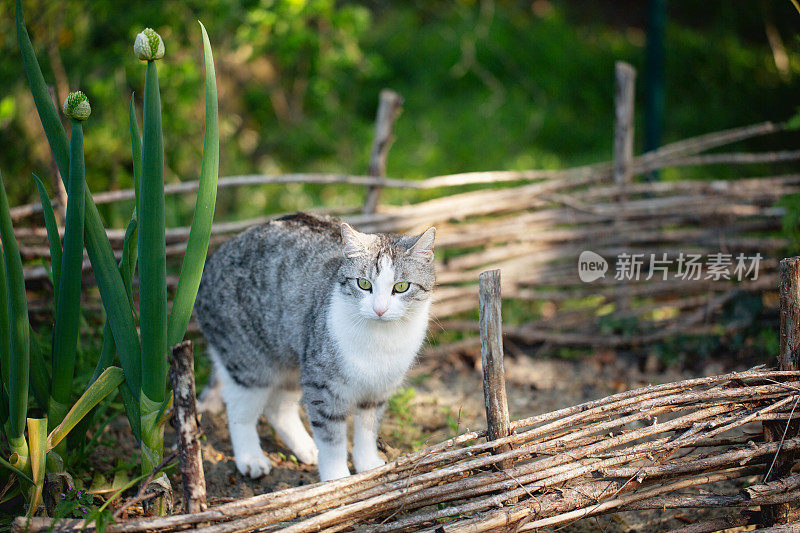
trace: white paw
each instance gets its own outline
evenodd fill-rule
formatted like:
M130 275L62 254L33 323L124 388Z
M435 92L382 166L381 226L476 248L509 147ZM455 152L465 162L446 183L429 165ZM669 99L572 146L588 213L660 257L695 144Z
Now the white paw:
M345 462L339 463L338 462L333 464L320 464L319 471L321 481L327 481L346 477L350 476L349 468Z
M375 454L371 456L356 458L355 456L353 459L354 465L357 472L362 472L385 465L385 461Z
M267 457L262 453L257 454L243 453L245 454L236 455L235 460L237 468L241 474L256 479L261 477L269 473L271 469L270 463Z
M318 464L318 457L319 453L317 447L313 441L309 438L309 442L304 444L303 446L297 446L291 450L299 461L305 464L312 465Z

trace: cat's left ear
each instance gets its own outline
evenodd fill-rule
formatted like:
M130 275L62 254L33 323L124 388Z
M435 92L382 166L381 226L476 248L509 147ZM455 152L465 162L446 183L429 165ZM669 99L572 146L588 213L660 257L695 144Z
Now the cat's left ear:
M408 251L409 256L426 262L432 261L434 256L434 243L436 231L435 227L431 227L418 237L414 245Z

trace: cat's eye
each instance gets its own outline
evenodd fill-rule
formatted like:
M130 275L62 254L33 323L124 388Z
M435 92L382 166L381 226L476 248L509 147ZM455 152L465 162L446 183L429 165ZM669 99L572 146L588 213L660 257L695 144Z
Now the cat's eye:
M396 293L402 293L406 292L409 288L411 283L407 282L398 282L393 286L393 291Z
M358 278L357 280L357 284L359 288L366 291L371 290L372 286L372 283L368 280L364 278Z

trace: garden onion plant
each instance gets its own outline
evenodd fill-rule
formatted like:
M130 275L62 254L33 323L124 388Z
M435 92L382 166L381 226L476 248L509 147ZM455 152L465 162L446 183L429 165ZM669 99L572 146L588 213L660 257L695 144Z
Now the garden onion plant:
M162 461L165 405L172 398L167 394L168 347L179 343L185 335L199 285L208 247L216 197L219 149L218 132L218 110L215 75L211 48L206 29L200 24L203 41L205 72L206 124L199 188L187 247L171 312L167 320L165 229L164 172L160 94L156 62L165 56L165 46L160 36L149 27L137 35L134 45L136 56L146 64L142 126L142 151L137 204L139 267L139 308L141 335L141 374L143 378L140 393L142 470L146 474Z
M44 79L25 26L21 0L15 0L16 28L25 70L37 110L56 163L68 189L68 213L77 218L81 202L73 201L73 195L82 195L84 245L87 250L106 314L103 346L92 380L104 375L117 355L125 377L120 391L133 434L141 447L141 467L144 474L151 472L162 461L165 415L172 397L167 387L168 347L180 342L185 335L199 285L208 248L217 190L219 148L217 91L212 53L206 29L201 25L205 73L206 122L199 188L188 242L171 311L167 314L165 235L164 172L160 95L156 62L165 56L164 42L156 32L149 28L137 35L134 45L135 56L146 62L141 138L132 101L129 110L136 205L126 232L121 263L117 264L97 208L84 181L71 187L71 168L83 167L83 161L76 162L78 151L68 148L66 133L51 102ZM58 312L70 305L73 286L66 281L68 256L77 245L66 238L61 256L53 249L53 259L62 261L58 276L53 275ZM54 338L53 366L71 377L74 370L74 359L69 359L73 325L67 320L56 327L60 338L57 352ZM69 400L55 391L55 376L49 389L48 406L58 420ZM139 335L131 282L138 262L139 272ZM50 222L50 201L39 181L46 226L55 225L54 218ZM19 420L15 420L11 435L22 450L25 438ZM21 336L16 343L28 345L21 328L11 328ZM14 395L27 398L27 389L9 392L9 398ZM21 265L18 273L6 267L9 276L21 277ZM37 373L31 383L40 383L44 377ZM12 312L8 320L13 327L16 314ZM58 386L67 379L59 373ZM76 136L74 120L71 142ZM50 238L51 249L58 239ZM0 311L0 328L5 319ZM27 384L29 376L19 376ZM17 372L12 364L10 374Z
M60 273L54 276L56 308L51 357L53 376L43 371L44 364L29 321L22 262L14 234L4 183L0 180L0 237L3 243L2 282L0 289L0 306L7 310L0 318L0 343L9 349L1 351L0 370L2 377L0 416L10 458L0 462L16 478L17 486L13 494L22 493L28 500L30 514L35 513L41 502L46 471L59 472L63 469L63 455L66 451L64 438L94 406L123 383L124 377L121 368L108 367L70 408L79 325L83 248L84 166L82 121L89 117L90 107L84 94L77 92L70 94L63 109L72 122L68 184L68 200L63 249L60 243L50 203L42 184L36 179L44 203L52 255ZM29 417L29 382L40 409L46 417ZM31 358L37 370L31 372Z

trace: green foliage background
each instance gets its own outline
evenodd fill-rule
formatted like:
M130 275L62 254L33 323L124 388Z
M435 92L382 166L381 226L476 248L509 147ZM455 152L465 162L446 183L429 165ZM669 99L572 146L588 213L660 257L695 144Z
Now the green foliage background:
M167 183L198 178L204 106L195 89L202 81L196 19L206 22L215 51L220 94L221 175L314 171L365 173L379 89L389 86L406 98L387 168L391 176L413 179L462 171L517 168L555 168L609 159L612 142L613 63L627 60L639 69L638 102L642 110L646 1L435 1L233 0L141 2L27 0L25 4L29 28L48 81L54 81L59 102L68 90L83 89L93 103L93 118L86 135L87 182L94 192L132 186L125 103L134 90L140 107L142 87L131 45L136 32L150 25L164 37L168 52L161 69ZM720 129L766 120L785 120L793 115L800 82L800 18L788 0L744 2L672 0L667 2L665 142ZM32 170L52 179L53 167L27 88L13 31L11 2L0 3L0 136L3 141L0 165L7 177L11 205L36 201L29 177ZM217 220L325 204L331 206L358 201L358 190L295 186L220 192ZM765 31L768 24L777 28L789 57L789 71L779 73ZM187 223L192 204L190 198L169 201L167 224ZM124 227L129 207L116 212L105 210L109 225ZM404 201L403 193L392 193L389 201ZM782 148L769 138L762 147ZM713 169L718 178L734 171Z

